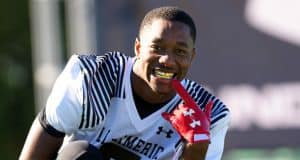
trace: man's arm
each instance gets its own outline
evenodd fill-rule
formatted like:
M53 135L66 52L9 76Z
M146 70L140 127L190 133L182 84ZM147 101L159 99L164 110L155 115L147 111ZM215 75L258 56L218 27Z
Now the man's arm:
M202 143L197 143L193 144L189 143L186 144L182 155L183 159L184 160L203 160L205 159L208 148L209 142L200 142Z
M37 117L33 123L30 130L26 140L19 158L21 160L38 160L42 159L45 160L50 159L54 159L63 141L63 137L59 137L59 138L53 136L49 134L44 130L39 121Z
M54 84L45 106L35 120L32 125L20 156L20 159L43 160L50 159L54 159L63 141L65 133L70 133L75 132L78 128L81 121L82 110L83 100L83 90L85 84L84 77L85 75L81 67L81 62L78 55L73 55L69 60L65 67L56 80ZM90 59L85 59L83 60L87 61ZM87 79L91 79L88 76ZM91 62L96 63L92 61L92 59Z

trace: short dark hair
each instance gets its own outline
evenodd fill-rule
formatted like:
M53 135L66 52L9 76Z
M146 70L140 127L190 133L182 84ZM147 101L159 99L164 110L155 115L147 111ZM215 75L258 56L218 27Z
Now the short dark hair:
M196 38L196 28L194 22L192 18L189 14L182 10L177 7L167 6L163 7L159 7L149 11L145 16L140 25L139 32L139 37L141 33L145 26L151 24L154 19L163 19L171 21L176 21L181 22L185 24L190 28L190 32L193 42L195 42Z

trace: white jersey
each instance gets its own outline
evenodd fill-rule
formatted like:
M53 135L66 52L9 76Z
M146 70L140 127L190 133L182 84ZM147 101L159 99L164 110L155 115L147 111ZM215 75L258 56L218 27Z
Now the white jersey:
M73 55L68 62L65 68L56 81L45 108L40 116L40 121L45 130L49 133L55 136L65 136L63 145L75 140L85 140L102 150L106 148L112 149L111 153L129 159L151 160L149 159L170 160L175 158L182 149L183 142L180 136L167 121L162 118L161 112L170 112L180 103L182 103L182 99L177 95L161 108L143 119L141 119L135 105L133 97L132 88L130 80L130 76L135 59L124 55L118 52L111 52L102 56L90 55ZM225 135L228 129L229 117L229 110L221 101L207 91L200 85L193 81L185 79L181 81L182 84L200 107L202 109L209 100L213 100L214 104L212 109L211 120L211 141L206 158L208 160L214 160L221 159L224 143Z

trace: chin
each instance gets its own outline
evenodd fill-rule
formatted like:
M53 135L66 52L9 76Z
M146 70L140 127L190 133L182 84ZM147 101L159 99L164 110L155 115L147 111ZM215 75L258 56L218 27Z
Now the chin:
M160 95L167 95L171 93L172 93L173 90L171 90L173 89L168 86L169 87L164 86L162 87L158 86L154 86L156 87L152 87L153 92L154 92Z

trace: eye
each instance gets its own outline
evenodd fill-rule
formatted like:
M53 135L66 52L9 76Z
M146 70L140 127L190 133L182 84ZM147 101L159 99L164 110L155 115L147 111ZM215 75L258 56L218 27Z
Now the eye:
M164 48L156 44L154 44L149 47L153 50L152 51L156 52L160 52L164 51Z
M174 50L176 51L174 51L176 55L183 56L187 56L187 51L183 49L178 49L180 48L176 49Z
M150 46L151 49L155 51L162 51L164 49L158 45L154 44Z

